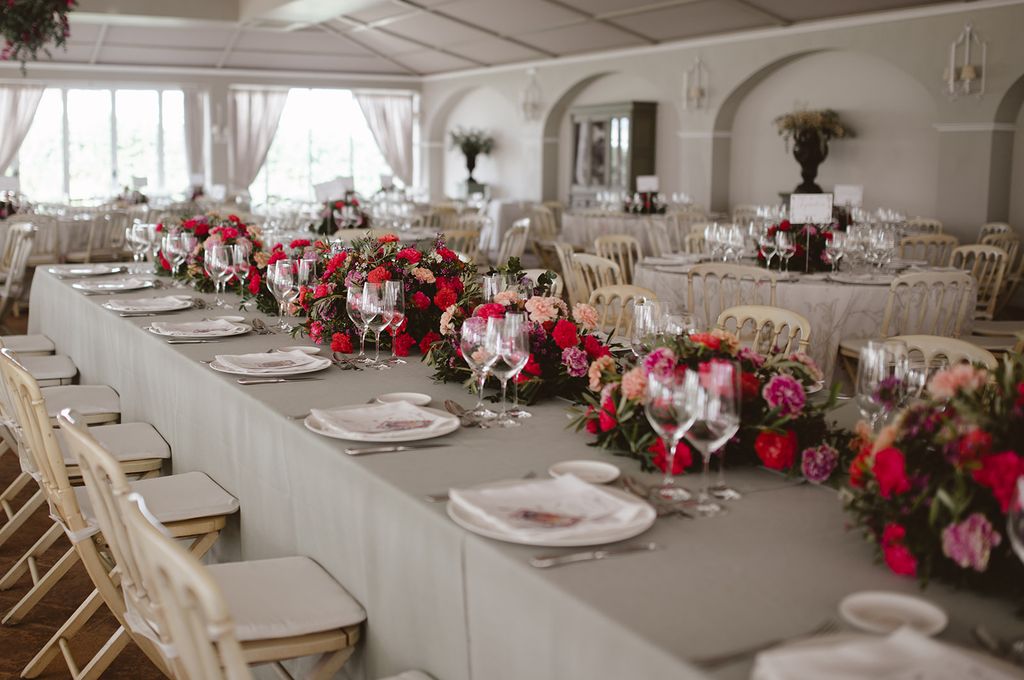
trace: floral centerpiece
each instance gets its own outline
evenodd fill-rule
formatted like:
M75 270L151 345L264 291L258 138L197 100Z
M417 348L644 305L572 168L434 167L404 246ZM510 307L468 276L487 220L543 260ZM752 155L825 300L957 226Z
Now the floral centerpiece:
M511 312L522 312L527 316L530 334L530 359L516 379L520 399L532 403L542 398L556 395L575 400L586 390L588 382L587 374L591 361L610 355L610 348L597 336L598 313L591 305L579 303L570 310L563 299L549 295L550 274L542 275L536 283L528 280L519 267L518 260L513 259L501 272L520 277L521 282L527 282L528 297L515 290L507 290L496 295L492 301L486 303L478 299L446 309L440 321L441 339L434 344L425 360L435 369L434 378L443 382L460 381L471 385L471 372L463 358L460 347L461 326L467 317L500 318Z
M261 250L254 253L252 258L253 262L248 277L241 290L244 303L252 302L258 310L266 314L276 314L280 310L276 299L270 290L267 274L269 267L276 262L287 259L297 260L304 259L315 261L319 260L319 250L310 239L297 239L290 242L287 247L280 243L275 244L269 252ZM293 315L305 313L306 308L300 303L311 295L312 287L300 284L296 303L290 306L289 313Z
M843 491L846 508L889 569L897 574L918 578L924 583L933 578L987 591L1011 592L1021 596L1024 567L1013 553L1005 529L1019 478L1024 474L1024 361L1018 354L1005 361L993 372L963 364L938 372L928 384L929 400L907 407L873 439L865 425L854 443L857 453L850 466L849 487Z
M197 245L187 257L178 278L187 281L203 292L212 292L213 283L205 271L204 261L206 248L212 244L235 245L242 245L249 248L251 263L255 268L257 255L262 251L262 234L257 226L244 224L238 216L233 214L223 217L213 212L182 219L179 224L157 224L158 235L173 229L177 229L194 234L197 239ZM167 273L172 272L172 265L162 251L158 255L158 268ZM233 281L236 285L241 282Z
M392 233L377 238L364 238L354 241L350 247L334 251L321 241L314 244L320 259L320 275L311 289L300 294L299 303L308 314L308 319L299 329L318 344L329 343L335 351L350 352L359 339L356 328L347 315L346 304L347 286L366 282L379 283L390 280L404 281L405 320L397 331L390 331L397 356L406 356L415 345L426 355L433 343L442 337L439 333L442 317L449 308L462 306L479 296L474 265L461 261L457 254L446 246L443 237L439 237L429 248L403 246Z
M841 120L838 113L830 109L822 110L800 110L779 116L773 120L779 134L783 137L788 152L789 140L793 140L793 155L801 166L803 182L795 189L795 193L822 193L822 189L814 182L820 164L827 158L829 139L854 137L854 131Z
M9 0L0 4L0 34L4 39L4 45L0 53L0 60L19 60L25 73L25 63L30 60L37 60L40 50L47 56L52 56L47 46L51 43L59 47L64 46L70 34L70 29L67 15L76 4L78 0Z
M362 207L360 200L354 192L347 192L344 198L325 202L321 215L321 220L314 230L321 235L331 235L342 229L371 228L371 217Z
M774 239L777 233L787 233L791 235L796 250L788 262L788 270L808 272L815 272L831 268L831 263L826 254L827 244L832 240L834 226L822 228L812 224L796 225L792 224L787 220L782 220L779 224L773 225L767 229L767 236ZM763 266L769 265L763 252L760 248L758 254L758 263ZM781 257L777 254L773 259Z
M732 333L716 330L676 338L651 352L640 365L634 366L610 356L599 357L591 363L588 373L590 391L584 397L584 408L573 422L577 431L584 430L595 437L594 445L640 460L643 470L666 470L668 457L664 444L651 427L644 411L648 375L685 366L694 370L709 361L722 360L737 362L741 372L741 428L725 449L730 460L743 464L759 464L774 470L802 473L809 482L822 483L830 479L839 462L839 452L849 438L842 432L831 429L826 421L826 414L835 404L835 394L815 405L807 398L808 389L821 383L822 375L812 359L801 353L763 355L741 346ZM676 448L672 474L682 474L700 456L694 456L684 440Z

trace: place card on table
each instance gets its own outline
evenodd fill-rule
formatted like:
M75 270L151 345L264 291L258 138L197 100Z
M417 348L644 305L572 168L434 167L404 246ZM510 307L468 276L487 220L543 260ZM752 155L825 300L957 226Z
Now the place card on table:
M393 175L389 174L380 174L380 181L382 189L388 190L393 188Z
M790 200L789 221L793 224L830 224L832 219L833 195L825 192L820 194L792 194Z
M642 193L654 193L659 191L659 179L657 175L644 175L636 177L636 191Z
M335 180L338 184L338 188L340 191L339 195L343 195L348 192L354 191L354 179L350 176L340 176Z
M833 202L836 205L850 207L861 207L863 203L863 197L864 189L863 185L852 185L838 184L834 186L833 195L834 195Z
M333 180L327 182L317 183L313 184L313 187L316 201L321 203L332 199L330 195L334 184Z

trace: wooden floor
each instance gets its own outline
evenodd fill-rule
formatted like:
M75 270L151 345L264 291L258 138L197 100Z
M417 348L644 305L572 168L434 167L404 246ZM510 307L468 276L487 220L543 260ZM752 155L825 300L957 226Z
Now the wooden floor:
M84 569L79 564L29 614L22 622L15 626L0 626L0 680L19 678L22 669L90 592L93 587ZM0 548L0 574L4 573L52 523L44 505L28 523ZM164 677L136 647L130 645L102 677L111 680L153 680ZM115 619L104 609L71 644L77 659L82 666L116 628ZM0 456L0 488L6 487L16 476L19 470L16 454L8 452ZM0 611L5 612L27 592L30 581L27 575L16 587L7 591L0 591ZM47 679L69 678L70 674L59 656L40 678ZM46 567L59 558L71 544L62 538L46 556ZM25 314L20 318L7 318L6 323L9 334L25 333ZM28 489L19 501L32 493ZM1 512L0 519L7 519Z

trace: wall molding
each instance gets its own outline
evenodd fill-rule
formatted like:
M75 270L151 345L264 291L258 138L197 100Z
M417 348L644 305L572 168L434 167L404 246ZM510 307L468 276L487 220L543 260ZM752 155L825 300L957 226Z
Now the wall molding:
M936 123L932 126L939 132L965 132L969 133L980 132L1012 132L1016 131L1016 125L1009 123L1001 123L980 122L976 123Z
M728 139L732 137L732 131L711 130L713 131L679 131L676 133L679 138L686 139Z

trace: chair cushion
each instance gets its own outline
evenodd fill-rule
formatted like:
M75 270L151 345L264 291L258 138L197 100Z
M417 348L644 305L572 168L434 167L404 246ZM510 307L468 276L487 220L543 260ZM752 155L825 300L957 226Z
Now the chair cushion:
M77 376L78 370L71 358L65 355L32 355L24 357L19 357L19 360L37 381L56 380L69 380Z
M140 493L145 500L146 508L163 524L199 518L231 514L240 508L237 499L227 492L202 472L190 472L163 477L134 481L130 483L132 491ZM76 497L83 515L90 524L95 523L95 516L85 487L75 487Z
M103 385L71 385L69 386L55 386L41 388L41 392L46 402L48 415L52 418L57 416L64 408L72 408L84 416L112 413L116 414L121 412L118 394L110 387Z
M154 427L147 423L124 423L109 425L98 425L89 427L89 431L118 461L128 461L153 458L167 459L171 457L170 447ZM65 463L69 465L77 465L77 461L71 456L66 446L66 433L57 427L54 431L59 446L63 454Z
M1017 337L1009 336L992 336L973 335L960 337L965 341L983 348L992 352L1007 352L1012 351L1018 341Z
M1019 320L1013 321L1009 320L987 321L974 321L973 328L973 334L987 336L1014 336L1020 332L1024 332L1024 320Z
M236 634L240 641L281 638L329 631L363 622L367 616L363 607L314 561L306 557L296 556L282 558L210 565L210 572L223 591L230 612L236 624Z
M55 352L55 345L47 336L40 334L32 335L11 335L3 336L2 339L4 346L19 354L51 354Z

